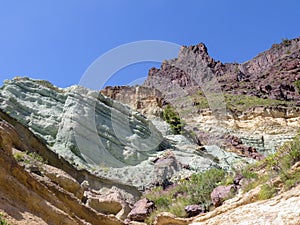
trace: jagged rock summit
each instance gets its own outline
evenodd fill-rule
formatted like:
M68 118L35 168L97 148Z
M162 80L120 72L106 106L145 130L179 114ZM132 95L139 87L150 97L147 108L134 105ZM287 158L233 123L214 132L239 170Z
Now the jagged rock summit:
M261 53L254 58L246 62L240 64L236 63L223 63L212 58L208 53L207 48L203 43L193 46L185 46L181 47L178 58L170 60L165 60L162 64L160 69L155 68L149 69L148 77L143 86L154 87L167 96L168 100L179 96L174 94L175 90L187 93L193 92L195 86L199 88L203 79L211 73L211 76L217 77L219 85L224 92L235 94L245 94L262 98L268 98L281 100L298 101L299 105L300 94L299 96L300 89L297 83L300 79L300 38L296 38L291 40L283 39L282 43L273 45L269 50ZM206 70L199 70L199 65L206 68Z

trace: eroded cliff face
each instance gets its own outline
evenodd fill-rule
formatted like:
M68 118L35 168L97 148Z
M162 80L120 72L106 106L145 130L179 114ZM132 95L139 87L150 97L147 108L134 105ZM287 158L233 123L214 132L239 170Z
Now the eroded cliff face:
M184 94L185 93L189 94L199 90L199 88L203 83L207 76L215 76L218 81L218 85L224 92L234 94L245 94L265 98L294 101L299 101L299 91L294 82L300 79L300 38L296 38L292 40L285 40L279 44L274 44L272 48L260 54L254 58L242 64L232 63L223 63L214 59L209 56L206 46L202 43L195 46L184 46L181 48L177 58L170 60L165 60L159 69L155 68L150 69L147 80L145 81L144 86L154 87L163 93L167 98L167 100L175 98ZM202 69L197 68L201 64ZM181 95L177 92L182 92Z
M91 177L97 177L103 181L120 186L132 191L136 188L140 190L164 183L177 177L178 179L186 177L195 172L205 170L212 167L223 167L227 169L249 160L238 156L233 153L227 153L216 146L208 147L206 151L197 151L198 146L181 135L173 135L168 125L159 119L151 121L142 115L127 106L102 95L98 92L75 86L65 89L60 89L44 81L33 80L26 78L17 78L5 83L0 92L1 109L28 128L37 136L46 143L50 150L61 157L77 170L85 170L90 182L95 183ZM175 164L165 164L159 165L154 162L156 158L162 157L170 150L174 152L176 160ZM206 156L210 154L220 159L215 161ZM135 91L139 93L149 92L145 87L142 92ZM191 169L185 169L183 165L189 165ZM231 157L230 163L226 161L226 157ZM150 90L154 95L158 92ZM161 102L155 99L155 104Z
M210 57L204 44L181 48L178 58L164 61L160 69L151 69L144 86L128 87L108 87L100 93L76 86L65 89L57 88L48 82L22 78L6 81L0 92L0 114L0 182L0 207L14 224L62 224L122 224L143 190L156 186L167 186L171 183L188 177L193 173L203 171L213 167L228 170L239 168L274 151L278 147L295 136L300 126L299 91L295 82L300 79L299 48L299 39L287 40L243 64L223 64ZM297 224L299 212L289 205L297 206L299 187L265 202L253 202L257 192L253 191L248 194L240 195L214 211L198 217L189 219L180 219L168 214L162 214L157 219L157 225L172 224L228 224L228 216L234 224L248 223L256 213L254 206L262 210L261 219L251 220L255 224L267 221L271 223ZM257 105L241 110L227 108L224 97L217 99L223 95L247 95L291 102L267 106ZM186 124L185 129L198 144L183 135L174 135L168 124L161 119L164 104L172 104ZM48 166L44 162L38 166L15 162L13 155L26 152L36 152L47 160ZM210 99L204 108L198 106L202 104L203 94ZM218 94L215 100L214 90Z
M227 148L241 154L247 151L246 145L252 147L259 152L265 155L275 151L276 147L295 136L299 126L299 106L300 92L296 84L300 78L300 38L285 40L279 44L274 44L272 48L260 54L254 58L242 64L232 63L224 64L211 58L208 53L206 46L202 43L195 46L182 46L177 58L163 61L160 69L154 68L150 69L149 75L143 86L155 88L162 92L166 102L171 103L176 109L187 125L186 129L194 133L202 144L208 144L219 143ZM235 98L234 106L250 104L242 110L231 109L228 99ZM260 99L270 98L270 102L259 103ZM233 142L240 142L245 145L242 146ZM256 106L251 104L257 100ZM228 138L229 134L233 138Z
M0 134L3 164L2 173L2 181L8 184L1 186L3 195L1 207L13 222L20 224L28 222L30 217L34 218L31 223L46 224L52 219L53 224L59 224L65 216L65 224L123 224L119 219L125 220L133 204L141 195L140 191L158 185L163 186L189 176L193 173L205 170L214 167L229 170L237 166L243 165L251 160L239 156L233 153L229 153L216 146L209 146L202 148L181 135L174 135L168 124L157 117L151 121L123 104L114 101L97 93L80 87L73 87L66 89L60 89L44 81L33 80L26 78L17 78L11 81L6 81L0 92L1 106L0 116L2 120L1 134ZM28 158L27 153L36 153L45 159L45 163L31 164L32 159ZM12 155L25 157L17 164ZM135 160L129 159L123 156L130 153L135 155ZM17 222L19 214L22 214L21 223ZM137 142L137 138L144 138L142 143ZM45 211L38 211L39 207L44 207ZM58 198L49 198L54 194ZM111 214L116 216L107 216Z
M81 224L120 225L125 224L114 216L110 216L99 213L84 204L81 199L82 195L78 191L81 187L77 180L71 177L63 171L54 167L47 167L47 173L39 174L33 173L18 164L13 156L13 152L38 151L41 153L48 148L30 132L16 121L4 114L0 112L0 201L0 211L5 213L6 217L11 224L18 224L22 225L29 224ZM64 162L57 157L53 156L49 156L48 159L52 164L58 164L68 169L68 165L63 166ZM61 176L52 176L55 170Z
M133 109L138 111L144 115L147 115L147 117L151 116L162 117L162 106L164 103L164 99L162 93L156 89L148 87L140 86L136 86L132 87L128 86L110 86L100 91L102 94L113 99L128 105Z
M190 117L184 117L187 124L186 129L194 132L202 142L204 144L212 144L217 142L229 151L233 151L241 153L245 148L239 149L239 142L243 143L246 146L252 147L265 156L276 151L277 148L287 141L290 140L298 133L300 125L300 107L288 107L280 106L268 107L261 106L247 109L243 112L227 113L225 118L221 119L209 109L204 109ZM237 138L228 139L229 136ZM211 133L211 136L206 135Z

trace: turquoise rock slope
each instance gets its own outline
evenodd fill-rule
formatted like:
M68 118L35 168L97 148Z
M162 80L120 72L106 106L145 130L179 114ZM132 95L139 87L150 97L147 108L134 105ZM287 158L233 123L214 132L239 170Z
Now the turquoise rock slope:
M191 142L182 135L173 135L168 132L168 124L158 119L153 122L127 106L102 95L98 92L78 86L74 86L64 89L56 87L46 81L34 80L27 78L16 78L5 82L0 91L0 109L26 126L37 136L46 143L49 149L57 153L79 169L86 169L96 175L110 179L116 182L127 184L142 188L164 182L166 180L179 179L197 171L201 171L213 167L221 167L227 169L249 160L241 158L233 153L227 153L215 146L209 146L203 151L196 150L200 147ZM160 163L155 163L155 159L165 157L171 151L176 161L165 160ZM190 169L184 169L184 165L189 165Z

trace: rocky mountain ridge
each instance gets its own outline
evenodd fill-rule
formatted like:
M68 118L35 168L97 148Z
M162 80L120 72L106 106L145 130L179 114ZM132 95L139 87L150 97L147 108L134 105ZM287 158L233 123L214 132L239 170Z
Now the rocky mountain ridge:
M223 63L210 57L208 53L207 48L203 43L193 46L183 46L181 49L177 58L170 60L165 60L162 64L160 69L154 68L150 69L147 80L145 81L144 86L154 87L166 95L171 90L176 90L191 89L195 86L199 87L203 77L208 75L199 73L196 80L189 72L184 70L177 61L185 63L191 60L201 61L202 64L209 68L212 74L217 77L219 85L224 93L241 94L245 94L255 96L262 98L268 98L282 100L299 101L299 90L295 82L300 79L300 38L296 38L292 40L284 40L279 44L274 44L271 49L259 54L254 58L244 63ZM192 71L194 69L191 63L190 68ZM190 93L192 90L184 90Z
M141 224L155 207L149 199L142 199L138 201L143 193L160 188L165 192L192 179L193 174L214 169L231 173L274 152L285 142L292 139L299 132L300 122L299 93L298 86L300 62L299 46L300 38L286 40L244 64L228 63L224 64L211 58L204 44L181 48L178 58L164 61L160 69L150 69L148 78L143 86L127 87L108 87L99 92L76 86L64 89L56 87L48 82L19 77L5 83L0 90L0 175L1 182L0 193L0 208L12 224L124 224ZM263 221L277 222L281 220L285 224L300 222L288 215L293 215L297 218L298 211L293 211L289 203L297 204L299 185L290 191L281 193L273 199L262 202L254 202L259 190L241 194L211 212L196 205L189 206L189 215L194 216L194 209L205 214L191 218L178 218L165 212L157 216L155 224L159 225L176 224L227 224L228 220L223 218L230 216L234 224L250 223L249 217L242 217L244 212L256 213L250 207L258 207L264 211L262 220L253 220L253 224ZM171 105L183 124L182 134L176 134L165 120L166 108ZM172 197L172 201L185 195L186 193L176 192ZM225 190L230 190L232 186L223 186ZM275 216L283 208L285 213ZM294 171L300 171L297 162ZM271 205L276 206L269 212Z
M156 115L162 105L170 104L174 107L186 124L185 129L194 134L199 143L206 144L220 142L228 148L241 154L248 151L248 146L254 147L261 153L265 155L275 151L275 148L285 141L289 140L297 133L299 122L299 107L297 102L300 98L297 82L300 78L300 38L289 40L284 39L281 44L274 44L272 48L260 54L253 59L241 64L233 63L222 63L209 56L207 48L203 43L193 46L183 46L179 53L178 58L163 61L160 69L154 68L149 70L148 78L143 85L132 89L146 88L152 92L151 97L159 100L160 104L153 105ZM130 87L117 87L106 87L102 93L131 106L140 111L151 115L151 110L137 107L139 94L133 90L129 91ZM217 109L221 110L223 119L219 119L212 109L208 110L212 105L217 105ZM232 144L234 138L245 144L244 146ZM206 80L212 80L216 78L210 87L202 87L208 84ZM125 100L116 96L127 96ZM233 137L228 139L228 135Z

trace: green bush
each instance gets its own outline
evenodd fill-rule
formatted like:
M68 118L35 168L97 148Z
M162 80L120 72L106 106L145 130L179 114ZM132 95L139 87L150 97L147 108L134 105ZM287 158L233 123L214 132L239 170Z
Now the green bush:
M261 162L257 163L252 166L252 171L244 169L243 176L249 179L249 183L242 188L245 192L250 190L261 184L263 184L271 180L276 177L280 177L280 179L284 185L286 190L291 188L300 183L300 171L298 172L291 173L290 170L293 165L300 160L300 144L299 135L294 138L294 141L287 142L273 154L271 154L263 160ZM258 198L263 199L267 197L263 190L268 188L265 185L261 191L261 196ZM271 198L275 194L273 188L274 187L269 187L272 194ZM262 168L266 171L258 176L257 172L262 170Z
M178 113L176 111L172 106L168 105L164 110L163 117L164 115L164 120L168 123L169 123L171 128L175 135L176 134L180 134L182 133L183 123L182 123Z
M48 162L44 160L38 153L34 152L30 152L26 151L27 152L18 152L13 155L16 160L16 161L20 162L24 162L25 164L41 162L39 163L46 163Z
M156 215L161 212L166 211L170 212L179 217L185 217L186 213L184 209L186 205L197 204L202 205L204 208L209 209L211 202L210 195L214 188L221 184L225 177L226 173L225 171L220 169L213 168L204 172L192 175L188 180L184 180L180 182L176 185L170 190L166 191L159 187L155 188L148 193L143 196L146 197L154 202L156 206L156 210L149 217L146 222L151 223Z
M25 153L21 152L18 152L13 155L17 162L24 161L24 159Z
M3 213L0 212L0 225L10 225L4 217Z
M31 152L27 155L29 156L35 160L39 162L42 162L43 164L44 160L42 157L42 155L41 157L38 153L34 152Z
M294 84L300 94L300 80L298 80L294 82Z
M275 187L272 186L267 184L263 184L265 185L262 185L260 190L258 194L258 200L264 200L272 198L276 193L276 191Z

